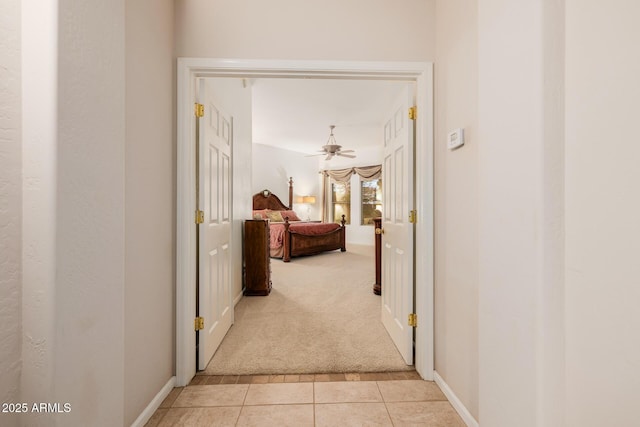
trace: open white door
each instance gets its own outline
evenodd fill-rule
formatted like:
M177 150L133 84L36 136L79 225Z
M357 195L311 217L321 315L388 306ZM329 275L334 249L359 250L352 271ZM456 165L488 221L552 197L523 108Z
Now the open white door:
M382 172L383 191L382 248L382 321L389 334L408 365L413 364L413 327L408 325L408 316L413 312L414 302L414 267L413 263L414 225L410 220L410 213L414 208L414 123L409 117L409 108L414 105L413 85L408 84L399 96L394 104L384 130L384 158Z
M231 160L233 131L232 126L232 118L224 115L221 108L215 101L212 92L205 79L200 79L198 86L198 103L204 105L204 115L198 119L198 208L203 214L202 223L198 225L198 246L199 250L198 263L198 315L204 319L204 328L198 331L198 369L205 369L233 322L233 310L231 262L232 219Z

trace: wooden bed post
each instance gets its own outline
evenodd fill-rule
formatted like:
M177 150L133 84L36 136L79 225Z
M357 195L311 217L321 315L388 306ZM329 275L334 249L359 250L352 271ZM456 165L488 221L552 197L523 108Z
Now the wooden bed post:
M290 262L291 258L291 237L289 228L290 226L288 219L289 218L285 218L284 223L283 249L283 262Z
M344 213L343 216L342 214L340 238L341 248L340 247L341 252L345 252L346 250L346 229L345 227L346 223L346 219Z
M292 210L293 202L293 182L292 177L290 177L289 182L289 209Z

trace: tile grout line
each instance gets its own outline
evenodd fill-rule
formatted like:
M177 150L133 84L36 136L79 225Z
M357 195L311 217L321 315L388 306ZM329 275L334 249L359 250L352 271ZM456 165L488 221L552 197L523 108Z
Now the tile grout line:
M313 423L314 427L316 426L316 393L315 388L316 390L315 384L315 380L312 384L313 394L312 392L313 411Z
M386 399L385 399L383 394L380 388L379 381L376 381L376 385L380 394L382 401L385 407L386 412L388 416L392 426L394 426L395 425L392 417L390 413L388 408Z
M157 423L157 425L160 425L165 416L166 416L171 408L170 406L169 408L165 408L167 409L164 413L160 418ZM157 410L156 411L157 413Z
M176 406L182 393L186 390L186 387L180 387L177 393L168 407L164 407L165 411L155 423L162 423L167 414L173 409L189 409L219 407L233 407L240 408L234 425L238 425L242 414L245 407L249 407L246 403L249 391L253 388L251 384L234 384L245 387L245 392L239 405L228 405L218 406L214 405L194 406ZM382 392L383 384L390 380L404 383L421 382L423 381L408 379L387 378L374 381L368 380L355 381L354 383L361 382L374 382L382 402L385 406L385 411L392 426L396 425L388 407L388 403L401 402L414 402L414 400L406 400L406 396L399 400L395 400L387 401ZM312 414L314 427L317 425L317 407L321 404L317 400L317 390L316 383L320 382L337 384L341 383L345 384L351 381L315 381L311 383L312 385ZM439 396L418 401L427 403L446 402L450 405L452 404L443 393L442 398ZM279 406L300 405L300 403L290 402L292 403L267 403L249 406ZM348 401L343 399L333 404L352 403L366 403L363 401L358 400ZM233 384L213 384L220 387L233 386ZM275 385L284 383L269 383L263 385L268 386L272 384ZM438 390L442 393L442 389L435 383ZM292 384L304 384L308 382L289 383Z

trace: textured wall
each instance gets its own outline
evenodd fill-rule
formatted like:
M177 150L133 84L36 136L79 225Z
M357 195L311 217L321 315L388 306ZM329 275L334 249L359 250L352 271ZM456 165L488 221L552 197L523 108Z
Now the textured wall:
M23 226L22 230L23 252L22 264L23 270L22 284L23 296L22 312L23 342L22 348L23 368L21 379L21 398L27 402L47 402L53 400L54 366L55 296L56 264L56 192L57 88L57 0L22 0L22 109L27 113L22 116L23 182ZM52 414L29 414L23 423L36 426L53 424Z
M58 95L57 110L58 138L55 156L57 167L55 251L56 255L55 296L55 339L54 400L71 403L73 410L68 414L60 415L60 425L84 425L107 426L124 425L124 385L125 209L125 2L100 1L89 4L82 0L58 0Z
M130 425L174 374L175 326L175 138L174 90L175 84L173 50L173 0L168 0L126 1L126 120L125 183L125 378L124 401L125 424Z
M21 256L22 252L21 235L22 220L21 139L21 104L20 93L21 85L20 68L20 0L9 0L0 3L0 326L0 384L0 402L18 402L20 398L19 391L21 367L21 335L22 331L21 310L22 299L21 278ZM8 414L0 413L0 424L7 426L17 425L17 416L10 419Z

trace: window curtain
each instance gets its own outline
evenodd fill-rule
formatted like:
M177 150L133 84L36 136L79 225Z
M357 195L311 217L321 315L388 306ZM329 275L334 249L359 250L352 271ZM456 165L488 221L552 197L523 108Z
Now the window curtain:
M373 179L377 179L381 177L382 165L373 165L375 166L357 167L353 168L355 173L359 175L363 179L368 180Z
M331 186L330 185L331 182L349 183L351 176L355 173L365 180L376 179L381 177L382 165L372 165L374 166L355 167L337 170L323 170L319 172L323 175L322 184L323 200L322 219L323 223L329 221L329 205L331 202L329 194Z
M356 167L337 170L327 170L321 171L325 177L328 177L335 182L349 182L350 178L354 173L358 175L363 179L367 180L380 178L381 175L382 165L372 165L374 166Z

